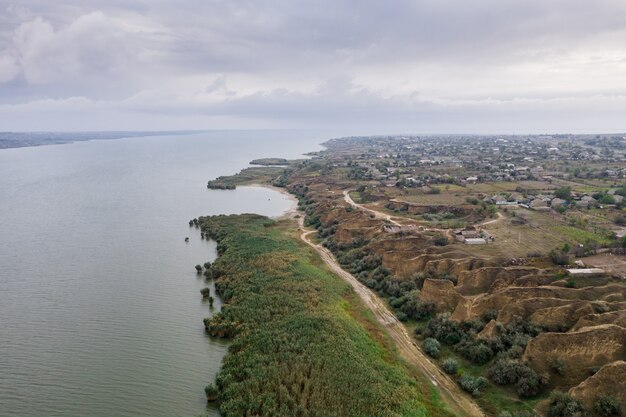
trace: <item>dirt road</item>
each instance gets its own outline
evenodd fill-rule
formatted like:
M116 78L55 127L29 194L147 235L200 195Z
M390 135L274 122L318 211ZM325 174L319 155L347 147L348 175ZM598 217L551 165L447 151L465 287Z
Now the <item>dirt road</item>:
M428 358L416 345L404 326L387 307L380 298L364 285L359 282L353 275L341 268L332 253L321 245L316 244L309 239L309 235L315 232L305 230L303 224L303 217L299 217L298 221L302 230L301 239L315 250L321 257L330 269L351 285L365 304L374 314L378 322L384 326L395 343L401 355L410 363L416 366L437 388L443 400L454 414L458 416L475 417L485 417L484 413L468 395L462 391L456 383L435 364L431 362Z
M397 221L393 220L391 216L381 212L379 212L364 206L353 201L349 194L349 189L343 192L345 201L353 207L364 211L378 219L386 220L395 225L401 225Z
M497 216L497 218L492 220L487 221L480 224L477 226L484 226L497 223L498 222L505 218L504 217L501 212L496 212Z

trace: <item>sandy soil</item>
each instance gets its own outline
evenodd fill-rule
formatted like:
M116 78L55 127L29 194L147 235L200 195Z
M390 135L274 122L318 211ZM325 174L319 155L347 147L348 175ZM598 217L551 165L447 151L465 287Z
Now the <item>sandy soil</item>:
M580 258L586 266L595 267L603 269L610 274L614 274L619 275L626 278L626 255L615 255L608 253L606 254L602 254L586 257Z

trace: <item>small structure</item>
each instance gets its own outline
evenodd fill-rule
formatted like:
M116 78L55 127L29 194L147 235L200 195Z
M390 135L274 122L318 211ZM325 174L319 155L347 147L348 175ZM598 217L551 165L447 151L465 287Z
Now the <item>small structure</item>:
M579 269L566 269L569 275L574 276L582 276L601 275L605 274L605 270L598 268L581 268Z
M462 242L466 244L474 245L479 244L486 244L491 241L495 240L492 235L485 231L470 226L464 229L459 229L454 231L456 240Z
M470 245L480 245L487 244L487 241L483 238L469 238L465 239L464 243Z

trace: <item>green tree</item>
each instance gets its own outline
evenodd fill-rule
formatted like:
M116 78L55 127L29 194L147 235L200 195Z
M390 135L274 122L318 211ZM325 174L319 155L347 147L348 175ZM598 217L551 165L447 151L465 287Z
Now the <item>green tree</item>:
M563 200L570 201L572 200L571 189L570 187L564 186L555 190L554 195L558 198Z

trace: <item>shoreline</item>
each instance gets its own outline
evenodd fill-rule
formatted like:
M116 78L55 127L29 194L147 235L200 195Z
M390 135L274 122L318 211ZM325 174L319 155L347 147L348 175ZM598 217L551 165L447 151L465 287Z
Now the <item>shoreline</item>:
M269 189L278 192L292 202L291 207L282 214L278 216L272 216L271 219L293 219L297 215L301 214L298 208L299 200L292 194L288 192L285 188L277 187L273 185L269 184L265 184L253 183L255 184L243 185L240 187L246 187L244 186L263 188Z

